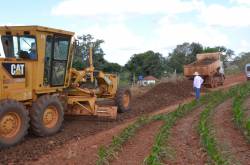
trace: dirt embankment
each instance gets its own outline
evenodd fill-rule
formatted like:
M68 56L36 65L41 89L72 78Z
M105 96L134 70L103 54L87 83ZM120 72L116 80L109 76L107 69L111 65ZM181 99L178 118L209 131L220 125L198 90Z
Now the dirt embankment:
M170 105L180 103L185 99L192 96L193 89L192 86L192 81L187 80L183 80L183 81L172 82L162 83L156 86L147 92L142 96L134 99L132 103L132 111L129 113L122 114L118 116L118 120L122 120L134 117L143 114L155 111Z
M230 164L236 164L249 165L250 161L250 145L247 141L242 134L239 129L235 128L235 126L232 119L233 118L232 109L232 100L230 99L225 102L219 105L215 110L215 114L214 114L212 122L215 130L215 136L218 143L219 144L219 148L224 155L224 157L225 155L229 161L230 159Z

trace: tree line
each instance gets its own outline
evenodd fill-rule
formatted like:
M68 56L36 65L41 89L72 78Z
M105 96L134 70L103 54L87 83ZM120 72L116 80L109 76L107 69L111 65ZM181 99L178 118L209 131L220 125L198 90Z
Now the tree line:
M226 68L228 61L235 61L235 65L242 69L246 62L250 62L250 52L246 53L241 53L241 55L234 57L235 55L234 51L230 49L223 46L207 47L195 42L191 43L186 42L176 46L165 58L161 53L150 50L142 53L132 55L126 64L122 66L116 63L111 63L104 59L105 54L102 48L101 49L101 45L105 40L95 39L91 34L86 35L78 36L78 40L79 42L76 47L73 65L76 69L80 69L85 67L88 65L88 61L87 56L89 52L89 46L92 45L93 49L93 62L96 70L101 70L105 72L114 73L120 74L122 78L137 77L140 75L145 76L151 75L157 78L161 78L162 76L166 76L174 72L179 73L183 73L183 65L190 64L196 60L196 54L200 53L204 53L221 52L222 54L221 58Z

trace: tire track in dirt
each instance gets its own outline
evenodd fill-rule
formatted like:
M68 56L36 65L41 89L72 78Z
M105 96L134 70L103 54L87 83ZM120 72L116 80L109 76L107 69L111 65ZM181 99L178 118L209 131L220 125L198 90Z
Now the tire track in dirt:
M164 164L173 165L182 165L180 164L187 165L187 164L191 165L195 164L196 165L204 165L207 161L207 157L206 153L202 148L199 135L197 131L197 128L199 120L200 114L204 108L203 106L196 109L192 112L179 120L177 122L171 130L170 136L167 142L169 149L170 154L168 159L164 163Z
M228 159L230 164L236 164L249 165L250 163L250 144L248 144L246 140L242 134L239 129L235 128L235 126L233 122L232 105L232 100L230 99L216 107L215 112L213 116L212 121L213 124L215 137L220 151Z
M143 162L146 156L150 153L154 140L155 135L156 135L160 128L163 124L163 121L158 121L148 124L136 133L136 135L123 145L122 151L120 152L115 160L110 163L112 165L136 165L143 164Z
M37 165L52 164L56 165L67 164L78 164L91 165L95 164L98 158L98 155L97 155L99 147L103 145L107 145L112 142L112 137L118 135L123 129L127 127L130 123L126 123L118 126L113 129L109 129L109 130L98 133L92 136L89 136L86 138L81 139L80 137L76 140L72 140L65 144L62 148L55 150L49 154L45 155L42 157L37 161L25 162L25 164L32 165Z

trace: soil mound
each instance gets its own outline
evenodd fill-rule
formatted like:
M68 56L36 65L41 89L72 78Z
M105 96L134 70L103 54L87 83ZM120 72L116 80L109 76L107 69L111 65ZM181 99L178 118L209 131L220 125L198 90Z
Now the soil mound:
M187 98L192 96L192 92L193 90L192 85L192 81L188 80L179 80L175 82L169 82L161 83L157 85L143 95L133 99L132 102L132 109L130 112L121 114L118 117L118 119L125 119L130 118L133 116L137 116L140 114L144 114L146 113L155 111L167 106L175 104L183 101L183 99Z

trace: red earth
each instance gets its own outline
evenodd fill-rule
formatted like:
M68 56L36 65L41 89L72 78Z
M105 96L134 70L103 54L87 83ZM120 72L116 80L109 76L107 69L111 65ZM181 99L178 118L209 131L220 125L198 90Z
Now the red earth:
M128 141L127 142L122 148L122 150L118 155L114 161L109 164L113 165L136 165L143 164L145 157L147 157L151 150L151 148L153 144L155 135L156 135L163 123L162 121L159 121L148 124L136 133L135 137L134 137Z
M177 122L171 130L170 137L167 142L169 149L169 153L170 157L164 162L164 164L173 165L188 164L190 165L194 164L201 165L206 164L208 160L207 157L206 153L202 148L200 138L197 129L200 114L204 108L204 106L203 106L194 110L189 114L183 118L177 121Z
M118 115L118 120L114 122L105 122L94 120L84 117L79 116L75 117L66 117L62 130L58 133L52 136L44 138L37 137L31 134L26 137L24 141L16 146L5 149L0 151L0 164L18 164L37 163L44 164L44 162L50 162L51 159L54 164L67 163L66 158L72 158L76 159L76 162L82 162L89 159L96 160L89 157L97 158L95 153L100 145L109 143L112 136L118 134L127 124L132 122L138 117L145 114L153 113L157 113L169 106L176 107L185 100L192 98L192 82L187 80L183 81L179 81L175 83L171 82L159 84L147 92L143 96L135 97L132 101L132 109L130 112ZM245 80L244 75L239 75L235 76L228 76L224 86L227 87L233 84L240 83ZM58 154L58 159L62 159L63 161L59 163L55 162L54 155L56 158ZM102 139L105 137L107 132L107 138ZM93 154L89 154L90 151ZM112 130L117 130L113 132Z
M218 106L215 110L215 112L212 121L214 129L214 132L220 151L225 154L223 155L229 159L231 164L236 164L249 165L250 161L250 145L244 137L240 130L236 128L233 122L232 117L233 119L232 108L232 100L230 99L223 103Z

